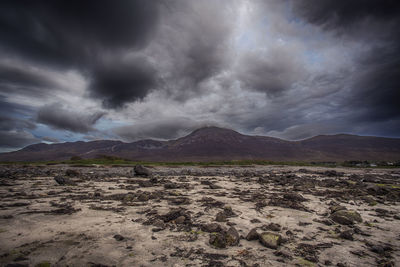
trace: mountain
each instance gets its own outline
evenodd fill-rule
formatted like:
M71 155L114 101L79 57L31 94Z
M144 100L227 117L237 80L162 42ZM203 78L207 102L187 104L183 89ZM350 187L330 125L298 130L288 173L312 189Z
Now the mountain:
M18 151L0 154L0 161L28 161L61 160L69 159L73 156L79 156L83 158L93 158L103 155L115 156L133 160L156 161L204 161L227 160L241 160L246 159L280 161L340 161L351 160L396 161L400 160L400 139L350 135L345 134L331 135L322 135L299 141L288 141L273 137L244 135L229 129L214 127L207 127L196 130L187 136L174 140L164 141L146 140L129 143L105 140L86 142L79 141L54 144L37 144L28 146Z

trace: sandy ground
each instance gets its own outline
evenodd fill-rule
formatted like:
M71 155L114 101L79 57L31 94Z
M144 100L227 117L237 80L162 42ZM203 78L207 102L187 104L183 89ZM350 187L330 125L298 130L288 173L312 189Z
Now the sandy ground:
M172 168L162 167L151 168L152 177L136 177L129 167L71 167L65 166L19 167L1 166L0 174L0 266L7 266L330 266L400 266L400 169L360 169L274 166L201 168L197 167ZM275 249L262 244L260 234L265 232L276 234L280 238ZM350 217L345 221L335 218L336 210L355 211L361 216L362 221ZM257 232L255 240L247 241L246 237L252 228ZM67 184L60 186L53 177L66 177ZM234 245L227 234L233 231ZM222 237L222 241L216 244L214 236Z

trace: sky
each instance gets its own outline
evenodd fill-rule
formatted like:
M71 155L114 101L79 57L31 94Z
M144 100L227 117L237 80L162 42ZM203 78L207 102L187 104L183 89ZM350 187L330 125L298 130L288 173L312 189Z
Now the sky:
M34 143L108 139L130 142L148 138L162 140L179 138L200 127L213 126L229 128L245 134L273 136L288 140L299 140L317 135L342 133L391 137L400 137L400 1L394 0L202 0L3 0L0 3L0 152L13 151Z

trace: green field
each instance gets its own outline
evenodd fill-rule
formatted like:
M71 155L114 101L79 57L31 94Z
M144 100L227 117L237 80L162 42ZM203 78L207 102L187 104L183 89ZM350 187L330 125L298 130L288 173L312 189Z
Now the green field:
M297 166L311 166L334 167L358 167L356 166L352 166L345 162L340 163L328 162L282 162L276 161L254 160L242 160L220 161L204 161L172 162L159 162L139 161L135 161L114 157L106 156L92 159L80 159L74 158L69 160L57 161L48 161L26 162L0 162L3 165L26 165L31 166L46 165L50 166L51 165L66 164L74 167L89 167L94 165L121 166L133 166L138 164L148 166L201 166L205 167L232 166L243 166L266 165L274 165ZM379 166L379 165L373 168L395 168L400 166Z

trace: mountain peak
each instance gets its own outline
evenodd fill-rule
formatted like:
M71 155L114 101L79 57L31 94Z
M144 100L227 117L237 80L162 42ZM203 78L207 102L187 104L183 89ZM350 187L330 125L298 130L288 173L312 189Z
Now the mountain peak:
M239 133L235 131L230 129L213 126L206 126L208 127L204 127L197 129L190 134L191 135L200 135L217 134L239 134Z

